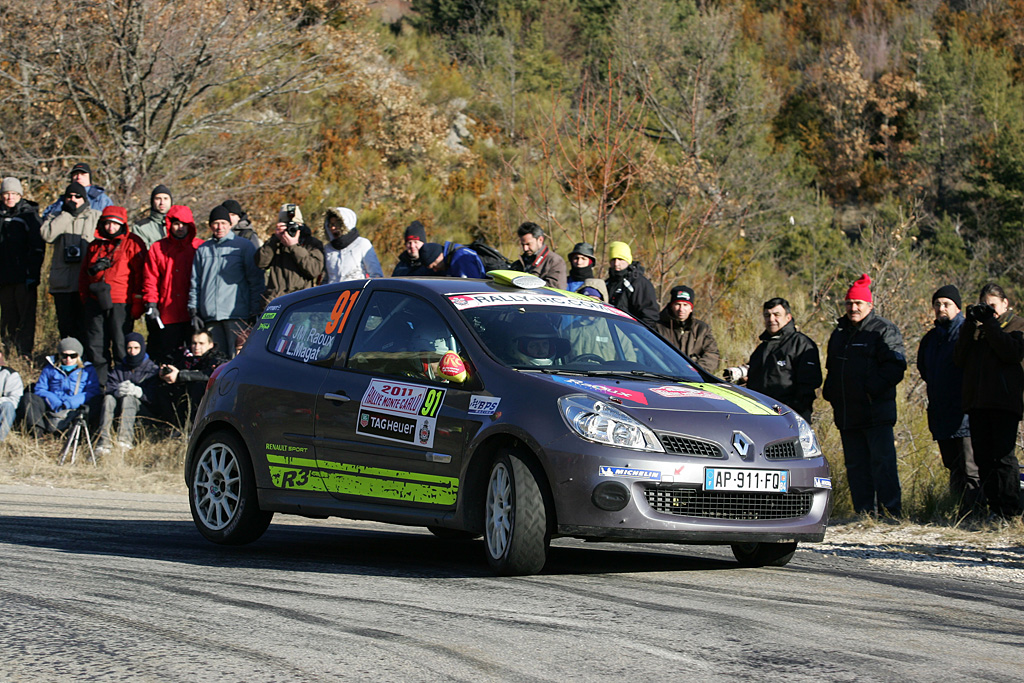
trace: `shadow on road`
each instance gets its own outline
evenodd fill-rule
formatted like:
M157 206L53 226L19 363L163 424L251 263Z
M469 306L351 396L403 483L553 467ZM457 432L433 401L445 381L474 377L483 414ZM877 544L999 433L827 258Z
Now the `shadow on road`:
M395 527L394 531L294 525L272 525L259 541L240 547L214 545L201 538L191 521L154 521L18 516L0 516L0 543L50 549L75 554L97 554L161 560L207 566L233 566L340 574L421 577L486 577L492 575L486 563L483 541L444 540L422 531L409 531L407 527ZM583 546L582 542L567 539L554 542L543 575L586 575L591 574L706 571L738 568L735 562L674 553L675 548L686 552L687 547L665 544L648 551L609 544Z

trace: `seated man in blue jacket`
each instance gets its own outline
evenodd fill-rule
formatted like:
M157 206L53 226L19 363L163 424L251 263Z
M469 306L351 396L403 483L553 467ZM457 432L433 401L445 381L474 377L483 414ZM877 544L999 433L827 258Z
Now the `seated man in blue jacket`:
M138 415L151 416L150 406L160 367L146 354L146 344L143 334L132 332L126 335L126 353L123 361L112 369L107 380L100 421L100 439L96 451L102 453L108 453L112 445L110 433L115 413L120 412L120 423L118 431L117 442L122 449L129 450L133 447L135 422Z
M475 278L486 278L482 262L478 254L472 249L457 243L446 241L443 245L435 243L425 243L419 251L420 261L435 275L452 277Z
M34 435L63 431L69 428L78 416L98 416L101 392L95 369L83 359L83 346L76 338L68 337L60 341L57 355L47 357L48 364L42 371L32 394L25 395L25 427Z

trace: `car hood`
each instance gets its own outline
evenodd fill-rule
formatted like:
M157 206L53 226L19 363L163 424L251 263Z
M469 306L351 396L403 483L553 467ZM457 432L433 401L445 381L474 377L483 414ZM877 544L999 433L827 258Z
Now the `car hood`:
M537 377L567 389L617 403L631 410L663 410L667 411L747 415L777 415L790 411L786 407L763 395L727 384L698 382L673 382L669 380L662 380L564 375L542 375Z

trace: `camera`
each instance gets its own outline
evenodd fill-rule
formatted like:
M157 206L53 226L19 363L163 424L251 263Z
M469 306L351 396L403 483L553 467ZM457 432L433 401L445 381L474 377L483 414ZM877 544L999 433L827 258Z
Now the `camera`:
M100 272L104 271L112 266L112 259L105 257L101 257L94 262L88 269L89 274L94 276Z
M167 376L171 374L172 370L172 368L168 366L165 366L160 368L159 373L161 376Z
M64 261L69 264L76 263L80 263L82 260L82 250L80 245L74 244L74 245L65 245L63 252Z
M287 218L286 227L285 229L289 236L293 237L297 235L300 229L301 225L294 220L297 208L296 204L286 204L284 210Z
M965 316L967 320L971 321L984 322L994 317L995 311L991 305L984 303L973 304L967 307Z

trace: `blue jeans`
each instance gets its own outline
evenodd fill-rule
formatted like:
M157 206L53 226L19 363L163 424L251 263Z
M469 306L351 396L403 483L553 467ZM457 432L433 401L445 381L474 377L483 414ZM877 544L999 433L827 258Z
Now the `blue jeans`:
M16 405L6 401L0 404L0 441L5 440L15 419L16 409Z

